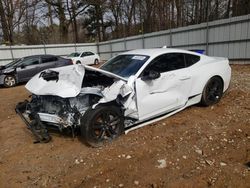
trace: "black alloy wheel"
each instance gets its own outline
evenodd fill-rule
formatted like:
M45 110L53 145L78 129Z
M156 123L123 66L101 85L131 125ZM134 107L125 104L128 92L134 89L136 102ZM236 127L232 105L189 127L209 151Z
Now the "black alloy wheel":
M209 106L215 104L219 102L223 94L223 82L221 78L217 76L216 77L212 77L207 83L204 89L202 94L202 98L201 103L206 106Z
M113 106L100 106L85 113L84 117L81 124L81 131L88 144L89 144L94 147L98 147L103 145L105 142L109 142L116 138L124 132L124 126L123 119L120 108L119 110L119 107Z

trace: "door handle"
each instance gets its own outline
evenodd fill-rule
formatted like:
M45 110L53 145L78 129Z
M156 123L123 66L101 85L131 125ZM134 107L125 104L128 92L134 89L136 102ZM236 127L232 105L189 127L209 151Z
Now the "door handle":
M191 78L191 76L183 76L179 79L182 81L187 80Z

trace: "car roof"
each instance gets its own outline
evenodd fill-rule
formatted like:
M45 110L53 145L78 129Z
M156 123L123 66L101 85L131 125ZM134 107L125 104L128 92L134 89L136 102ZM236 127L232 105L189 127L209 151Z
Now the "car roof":
M204 56L204 55L194 52L186 50L171 48L153 48L149 49L140 49L132 50L122 53L121 55L129 54L146 55L148 56L155 57L165 53L184 53L196 55L200 56Z
M53 56L58 57L56 55L46 54L43 54L39 55L34 55L22 57L26 59L27 58L40 57L48 57Z

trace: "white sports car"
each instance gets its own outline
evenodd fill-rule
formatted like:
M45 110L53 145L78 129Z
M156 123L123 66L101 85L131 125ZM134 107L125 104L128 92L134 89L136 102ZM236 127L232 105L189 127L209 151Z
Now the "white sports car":
M42 72L33 77L25 86L32 94L32 100L19 103L16 108L17 112L36 136L39 141L49 141L50 137L47 130L48 127L56 127L60 130L71 129L73 135L79 130L83 138L92 146L99 146L106 142L114 139L123 133L143 126L166 117L170 116L182 110L191 105L200 103L206 106L212 105L219 102L223 94L229 86L231 75L231 70L228 59L224 58L212 57L188 51L176 49L145 49L129 51L116 56L103 65L99 68L94 68L89 66L77 65L51 69Z
M88 65L95 64L99 64L100 60L100 59L99 55L89 51L84 52L80 53L74 52L76 53L72 53L67 57L71 58L74 64L81 64Z

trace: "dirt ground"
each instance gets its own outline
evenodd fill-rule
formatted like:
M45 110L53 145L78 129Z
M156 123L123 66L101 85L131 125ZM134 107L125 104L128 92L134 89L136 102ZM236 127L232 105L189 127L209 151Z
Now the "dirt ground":
M147 187L151 188L166 187L250 187L250 66L244 65L234 65L230 88L225 94L220 103L211 107L194 106L164 120L131 132L108 144L101 148L91 148L77 138L73 140L71 137L54 133L52 141L46 144L33 144L33 137L22 121L14 112L15 105L29 96L23 85L8 89L0 88L0 187L6 188L25 187L96 187Z

